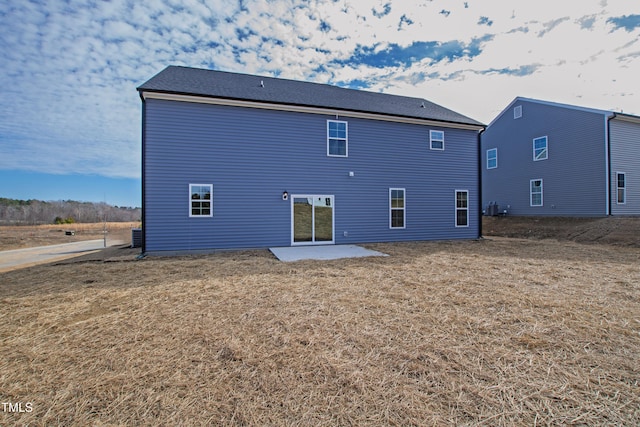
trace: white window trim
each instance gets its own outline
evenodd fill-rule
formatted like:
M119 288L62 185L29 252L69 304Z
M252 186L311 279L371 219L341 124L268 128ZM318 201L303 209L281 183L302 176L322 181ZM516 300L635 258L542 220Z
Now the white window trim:
M515 106L513 112L514 110L514 119L518 119L522 117L522 105L517 105L519 106Z
M394 230L401 229L406 229L406 215L407 199L406 188L389 188L389 228ZM392 191L399 190L403 191L403 208L392 208ZM402 209L403 213L403 227L396 227L392 226L392 210L399 210Z
M430 144L430 148L431 150L444 151L445 147L445 136L444 131L432 130L430 130L429 136ZM442 148L434 148L433 143L434 141L441 142L442 142ZM434 133L441 133L442 135L442 139L435 139L434 137Z
M455 214L454 219L456 228L469 228L469 190L454 190L454 198ZM457 193L466 193L467 208L458 208L457 203ZM466 225L458 225L458 211L465 210L466 212Z
M530 182L529 186L530 198L530 207L543 207L544 205L544 188L543 179L531 179ZM534 181L540 181L540 204L538 205L539 204L534 205L533 202L533 196L534 194L533 190L532 185Z
M493 149L488 149L486 153L486 169L494 169L498 167L498 152L497 148L491 148ZM489 166L489 162L490 158L489 157L489 153L493 151L494 153L495 151L495 162L496 162L495 166L491 167Z
M189 192L188 197L189 201L188 206L189 218L208 218L213 217L213 184L189 184ZM191 200L192 193L192 186L205 186L209 187L211 197L209 201L210 203L210 215L192 215L192 198Z
M619 205L625 205L626 203L626 193L627 183L626 172L616 172L616 204ZM623 187L619 187L618 181L619 175L623 175L624 177L624 182L625 186ZM623 202L619 202L619 195L621 190L622 190L624 195Z
M339 120L327 120L327 156L332 157L348 157L349 150L348 133L348 122ZM345 138L331 138L329 132L329 123L345 123ZM330 154L330 139L336 139L345 141L345 155Z
M532 144L533 161L540 161L548 159L549 147L548 136L544 135L546 136L542 136L534 138L533 137ZM545 147L544 154L545 152L545 157L540 158L536 158L536 152L535 141L541 139L544 138L545 140Z

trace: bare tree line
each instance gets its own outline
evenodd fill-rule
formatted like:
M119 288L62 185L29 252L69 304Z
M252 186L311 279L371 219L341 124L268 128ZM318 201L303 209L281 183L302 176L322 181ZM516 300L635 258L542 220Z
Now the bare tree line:
M98 203L71 201L56 201L20 200L0 198L0 225L26 225L49 224L60 222L71 223L75 222L84 223L92 223L105 221L114 222L133 222L141 220L141 208L136 208L112 206L103 202Z

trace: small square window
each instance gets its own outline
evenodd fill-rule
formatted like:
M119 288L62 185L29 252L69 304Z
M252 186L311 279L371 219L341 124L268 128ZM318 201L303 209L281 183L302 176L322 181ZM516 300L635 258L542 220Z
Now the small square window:
M495 148L487 150L486 168L488 169L492 169L497 168L498 164L497 152L497 148Z
M189 187L190 196L189 207L189 217L213 217L212 188L212 184L190 184Z
M514 119L518 119L522 117L522 107L523 106L519 105L515 107L514 108Z
M327 120L327 155L329 156L348 157L348 129L347 122L341 121Z
M431 130L430 133L430 149L433 150L444 150L444 133L443 131L439 131Z

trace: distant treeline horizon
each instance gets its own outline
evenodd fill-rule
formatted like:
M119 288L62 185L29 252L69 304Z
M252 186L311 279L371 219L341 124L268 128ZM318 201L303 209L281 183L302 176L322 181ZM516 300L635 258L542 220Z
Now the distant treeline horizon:
M125 207L113 206L103 202L83 202L70 200L48 201L34 200L36 199L23 200L0 197L0 225L27 225L71 223L91 223L107 221L112 222L135 222L141 220L141 207Z

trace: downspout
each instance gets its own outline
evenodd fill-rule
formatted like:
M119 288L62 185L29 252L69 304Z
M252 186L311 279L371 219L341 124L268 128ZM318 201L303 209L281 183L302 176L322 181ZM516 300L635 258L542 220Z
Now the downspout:
M142 234L141 256L144 256L146 252L146 231L145 233L146 225L146 193L146 178L145 173L146 161L145 157L146 149L146 104L143 93L140 90L139 95L142 101L142 112L141 155L142 162L141 169L142 202L141 206L142 228L141 234Z
M482 157L482 152L481 137L486 128L482 128L478 133L477 139L478 161L478 188L477 192L478 196L478 207L477 211L478 215L478 238L482 238L483 234L482 219L483 221L482 208L482 164L483 166Z
M606 205L606 216L610 216L612 208L611 191L611 160L610 137L610 121L617 116L613 111L611 114L605 117L605 168L606 180L605 178L606 186L606 196L607 200Z

